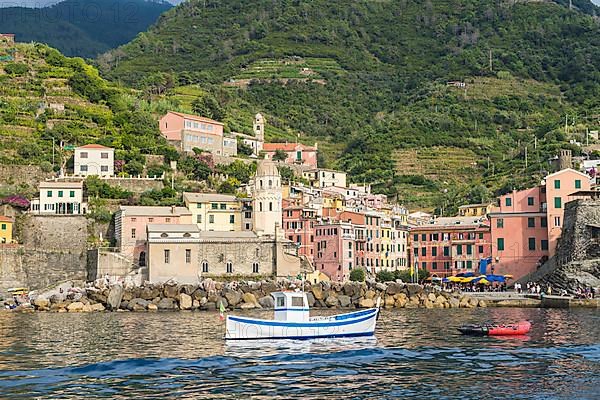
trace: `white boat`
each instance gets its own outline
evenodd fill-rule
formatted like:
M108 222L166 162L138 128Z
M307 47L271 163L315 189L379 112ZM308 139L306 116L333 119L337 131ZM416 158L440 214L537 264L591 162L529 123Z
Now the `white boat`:
M305 292L275 292L270 294L275 299L274 320L269 320L227 315L225 340L274 339L306 339L367 336L373 336L379 311L379 298L376 307L364 310L348 313L329 316L320 316L310 317L307 298Z

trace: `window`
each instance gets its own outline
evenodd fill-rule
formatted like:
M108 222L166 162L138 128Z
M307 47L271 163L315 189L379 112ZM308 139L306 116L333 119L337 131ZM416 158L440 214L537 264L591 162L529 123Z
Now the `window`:
M209 271L209 266L207 261L205 259L202 263L202 272L204 273L208 273Z
M466 253L467 255L471 255L472 253L472 245L468 244L470 245L466 245Z
M2 230L7 230L7 225L6 224L2 224L1 227Z
M484 239L484 235L483 233L479 233L478 236L479 239L482 240Z
M216 210L218 209L218 204L216 203L211 203L211 209Z
M555 216L557 217L554 217L554 226L556 227L560 227L561 225L561 218L559 216Z
M81 152L80 154L80 158L86 158L87 160L88 156L88 153L86 152Z
M541 227L547 227L547 217L541 217L540 223L541 221Z
M533 197L529 197L527 198L528 206L534 206L534 199Z
M302 160L302 153L301 151L297 151L296 154L296 159L298 160Z
M296 307L303 307L304 305L303 301L303 297L297 296L293 296L291 300L291 306Z
M245 211L244 216L246 219L250 219L251 217L251 212L246 212Z
M508 208L509 207L512 205L512 199L509 197L508 196L505 200L505 204Z
M63 197L63 192L64 191L60 190L58 192L58 197Z
M197 223L202 223L202 217L201 215L197 215L196 217L197 221Z
M228 261L226 264L226 272L229 273L233 273L233 266L231 261Z
M255 261L252 265L252 272L255 273L259 273L259 264L256 262Z
M432 270L437 270L437 262L432 262Z
M431 251L431 255L435 257L436 255L437 257L437 247L432 247Z
M555 197L554 200L554 207L559 209L562 208L562 201L561 197Z
M484 246L480 245L479 247L478 245L478 253L481 254L484 252Z
M531 251L535 250L536 246L536 242L535 238L528 238L528 249Z
M577 189L581 189L581 180L575 180L575 188Z
M497 241L497 250L499 251L503 251L504 249L504 238L498 238Z
M220 209L222 210L226 210L226 205L225 203L221 203L220 205Z
M186 249L185 252L185 262L189 264L190 262L191 264L191 249Z
M214 223L214 215L209 215L209 223L212 224Z
M108 153L106 152L102 152L101 154L101 158L104 159L108 159L109 157Z
M269 202L269 211L273 211L273 203L271 202Z
M427 263L426 262L422 262L421 267L422 265L422 269L426 269Z
M418 240L418 236L419 238L418 234L414 234L413 239L416 243Z
M541 240L541 250L547 251L548 249L548 240Z
M262 202L259 202L259 211L262 212L263 210L263 206Z
M446 257L448 257L450 252L449 247L450 246L444 246L443 251L443 255Z
M418 248L414 248L414 255L417 256L418 256Z
M560 181L561 180L554 180L554 188L556 189L560 189L561 186Z
M234 215L230 215L229 221L231 224L235 223L235 217Z
M47 192L47 197L51 198L52 196L52 191L50 190L48 191Z
M456 254L458 255L462 255L463 251L462 253L462 245L457 245L456 248Z
M131 230L131 238L135 239L136 237L136 230L137 229L133 228Z
M101 172L108 172L109 170L108 166L101 166Z
M472 269L472 260L471 262L470 260L466 262L466 268L468 269Z
M426 256L427 254L427 249L426 247L422 247L421 250L421 254L422 256Z
M148 222L152 223L154 220L154 218L148 218Z
M503 218L499 218L496 220L496 224L497 228L503 228Z
M535 218L533 217L528 217L528 227L531 228L535 228Z
M88 166L86 165L80 165L80 171L83 172L87 172L88 170Z
M171 221L171 218L167 217L166 219L165 217L165 222L168 223L172 222Z
M166 249L164 251L164 262L165 264L169 264L170 262L170 250Z
M421 241L426 241L426 234L422 234L421 237Z

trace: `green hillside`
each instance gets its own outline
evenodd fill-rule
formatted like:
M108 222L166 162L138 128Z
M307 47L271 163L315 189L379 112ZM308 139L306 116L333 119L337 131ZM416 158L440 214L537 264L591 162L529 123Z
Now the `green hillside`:
M93 57L131 40L140 32L145 30L158 19L161 13L172 7L169 3L157 1L133 0L96 0L92 3L75 0L66 0L52 6L43 8L9 7L0 8L0 33L15 33L19 42L28 42L32 41L45 43L58 49L64 54L70 56ZM14 6L19 3L13 2Z

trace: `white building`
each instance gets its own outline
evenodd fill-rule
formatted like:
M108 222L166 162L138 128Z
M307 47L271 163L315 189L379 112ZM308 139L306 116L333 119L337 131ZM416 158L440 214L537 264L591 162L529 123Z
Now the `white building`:
M346 184L347 174L343 172L327 169L311 169L303 172L303 177L308 180L311 186L314 187L322 188L334 186L346 188Z
M264 142L265 126L265 120L261 113L255 115L253 123L253 130L254 136L247 135L242 133L232 133L235 137L240 139L244 144L252 148L253 152L252 156L256 158L263 149Z
M92 175L103 176L114 176L114 150L115 149L96 144L89 144L75 149L74 160L74 174L77 175L88 176Z
M254 230L259 236L264 235L275 235L275 228L276 224L281 224L282 214L282 194L281 177L276 166L272 161L264 160L258 163L257 170L253 185L253 208L252 213Z
M85 214L87 211L87 203L83 201L83 182L68 182L51 181L47 182L40 182L39 186L40 194L39 198L33 199L31 203L31 210L33 213L46 214L55 214L72 215Z

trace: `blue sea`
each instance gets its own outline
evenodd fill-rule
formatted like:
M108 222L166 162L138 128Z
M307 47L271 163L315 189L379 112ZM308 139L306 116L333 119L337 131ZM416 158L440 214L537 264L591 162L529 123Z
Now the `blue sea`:
M398 398L476 399L482 398L537 399L600 399L600 311L593 309L488 309L406 310L382 311L375 337L343 340L234 342L229 344L222 340L224 324L215 313L197 312L159 313L30 314L0 313L0 398L80 399L85 398L142 398L146 399L229 398L377 399ZM528 336L508 338L466 337L458 334L456 327L462 324L487 321L513 322L528 319L534 324ZM254 311L244 314L270 318L271 312ZM332 313L326 310L315 314Z

